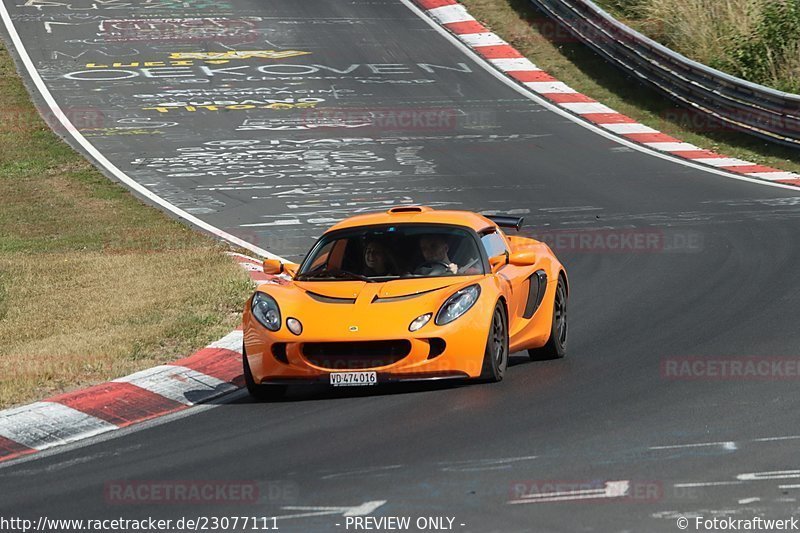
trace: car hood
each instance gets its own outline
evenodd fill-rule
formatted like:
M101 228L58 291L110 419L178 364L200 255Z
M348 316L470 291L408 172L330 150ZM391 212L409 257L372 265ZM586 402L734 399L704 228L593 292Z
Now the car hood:
M297 318L303 325L303 338L321 340L372 340L407 336L409 323L422 314L436 312L451 294L462 287L480 282L484 275L439 278L405 279L382 282L344 281L327 282L313 281L291 282L285 285L261 285L258 290L269 294L275 298L283 316ZM425 335L427 330L421 330L419 335Z
M436 291L448 287L463 284L477 276L454 276L451 277L400 279L383 282L345 281L326 282L314 281L294 281L294 286L308 293L334 299L358 299L360 295L366 292L381 299L401 298Z

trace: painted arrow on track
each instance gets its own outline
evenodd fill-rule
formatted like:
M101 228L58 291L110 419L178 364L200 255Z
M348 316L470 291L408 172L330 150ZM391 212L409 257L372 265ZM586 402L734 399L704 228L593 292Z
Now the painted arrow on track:
M620 498L626 496L629 490L630 482L626 480L620 481L608 481L603 488L569 491L545 493L540 493L525 495L519 499L506 502L509 504L517 504L538 503L555 502L590 499L615 498Z
M355 516L362 516L370 514L387 502L384 500L365 502L357 506L345 507L319 506L290 506L282 507L283 510L290 511L301 511L300 513L284 515L273 517L278 520L301 518L330 515Z

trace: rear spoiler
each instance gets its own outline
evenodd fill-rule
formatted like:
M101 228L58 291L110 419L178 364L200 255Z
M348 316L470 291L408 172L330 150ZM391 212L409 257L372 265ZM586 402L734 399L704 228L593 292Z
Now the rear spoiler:
M500 215L483 215L488 219L495 223L498 226L502 228L512 228L516 230L516 231L520 231L523 224L524 219L523 217L519 217Z

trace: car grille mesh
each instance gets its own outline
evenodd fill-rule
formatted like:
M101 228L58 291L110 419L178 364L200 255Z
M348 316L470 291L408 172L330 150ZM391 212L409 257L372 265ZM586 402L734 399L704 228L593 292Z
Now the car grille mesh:
M322 368L337 370L344 370L374 368L389 365L399 361L408 355L411 349L411 343L407 340L386 340L382 341L321 342L303 343L302 348L303 355L310 363Z

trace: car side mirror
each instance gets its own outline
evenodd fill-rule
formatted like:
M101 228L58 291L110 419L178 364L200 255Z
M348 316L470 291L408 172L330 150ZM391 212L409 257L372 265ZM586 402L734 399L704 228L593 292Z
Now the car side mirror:
M294 263L284 263L283 265L284 271L286 274L293 278L294 278L299 268L299 265Z
M263 262L263 273L270 275L278 275L284 272L284 264L280 260L276 259L265 259Z
M535 252L531 251L521 251L511 254L509 261L511 265L518 266L531 266L536 264L537 258Z
M291 277L295 277L299 265L294 263L285 263L277 259L265 259L263 262L263 271L265 274L274 275L286 274Z
M508 258L507 254L500 255L489 258L489 262L490 268L493 273L497 271L508 263Z

